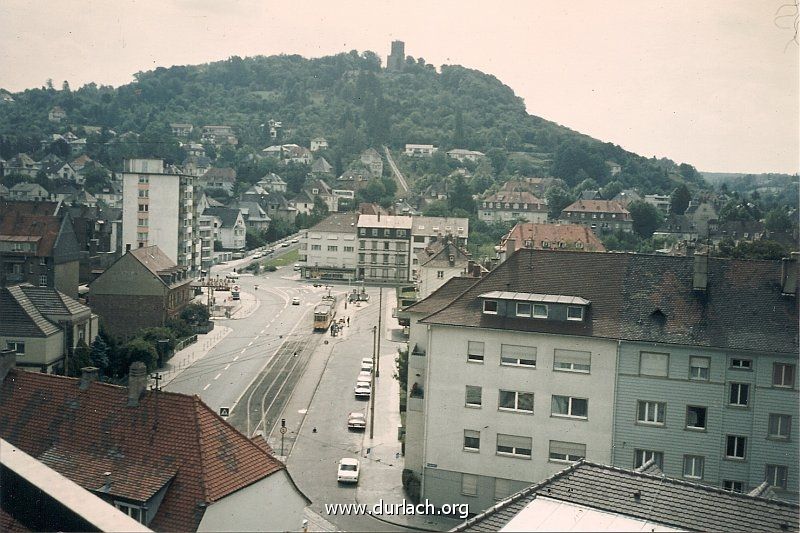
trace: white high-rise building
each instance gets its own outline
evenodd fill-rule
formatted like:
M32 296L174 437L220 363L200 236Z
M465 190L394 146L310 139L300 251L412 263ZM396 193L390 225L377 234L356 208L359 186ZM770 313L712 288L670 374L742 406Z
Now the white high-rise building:
M188 268L191 273L197 273L200 269L201 242L198 230L194 196L194 177L172 172L165 167L163 160L157 159L132 159L124 161L123 179L123 243L132 247L156 245L173 261L179 266Z

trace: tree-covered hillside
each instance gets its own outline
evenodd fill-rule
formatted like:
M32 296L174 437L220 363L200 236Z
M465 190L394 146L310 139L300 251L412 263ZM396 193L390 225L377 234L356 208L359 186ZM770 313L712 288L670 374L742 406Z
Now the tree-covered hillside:
M374 52L354 52L310 60L299 56L236 58L204 65L161 68L135 75L136 82L117 88L89 84L72 91L65 82L59 89L51 84L12 95L15 102L0 104L0 156L6 159L19 152L41 153L49 134L72 130L82 136L84 126L100 126L103 132L87 135L87 153L111 169L120 169L123 157L156 156L178 164L185 155L169 130L169 122L193 123L198 138L201 125L232 125L240 141L234 153L224 154L227 161L241 162L273 142L268 137L266 122L271 119L283 122L281 142L308 146L310 138L320 135L329 139L331 162L339 173L364 147L385 144L397 150L407 143L432 143L441 149L462 148L482 151L489 156L493 181L513 175L555 175L572 187L589 178L601 187L612 181L607 161L618 163L623 171L612 178L622 187L639 187L649 192L670 192L675 186L675 176L700 183L697 173L678 174L679 167L669 160L646 159L527 113L523 101L495 77L459 66L444 66L438 71L422 59L408 58L403 73L382 71L379 57ZM64 109L68 118L57 125L48 120L48 112L56 105ZM119 140L126 131L139 134L138 138Z

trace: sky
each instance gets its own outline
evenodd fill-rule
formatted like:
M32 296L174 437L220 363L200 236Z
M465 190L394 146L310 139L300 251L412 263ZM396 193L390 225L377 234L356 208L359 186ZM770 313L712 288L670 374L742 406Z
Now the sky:
M89 82L117 86L133 81L132 74L162 66L201 64L237 56L288 54L317 57L343 52L373 50L385 60L392 40L404 40L406 53L435 65L458 64L494 75L524 99L528 112L648 157L664 157L693 165L703 171L759 173L764 172L797 173L800 166L800 61L794 32L796 0L711 0L691 3L684 0L607 0L603 2L540 0L402 0L296 0L291 2L268 0L4 0L0 1L0 87L15 92L44 85L49 77L58 89L66 79L73 89Z

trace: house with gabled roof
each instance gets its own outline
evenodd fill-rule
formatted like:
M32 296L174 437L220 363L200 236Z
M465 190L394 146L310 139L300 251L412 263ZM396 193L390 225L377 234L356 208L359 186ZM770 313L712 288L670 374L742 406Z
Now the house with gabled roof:
M189 137L193 130L193 125L189 123L170 123L170 127L174 136L179 137Z
M139 330L149 327L163 326L167 319L176 317L185 306L192 300L191 281L186 268L178 266L171 260L156 246L145 246L128 251L88 285L90 290L88 302L93 311L99 315L108 332L119 337L134 336Z
M525 190L515 189L509 190L502 189L480 201L478 207L478 213L479 219L488 222L523 220L536 223L543 223L547 221L548 211L547 203Z
M5 162L4 167L4 175L15 174L19 174L30 177L35 177L41 168L41 164L35 161L28 155L24 153L18 153Z
M49 200L49 192L37 183L21 182L11 187L10 192L10 198L21 201L44 201Z
M200 187L207 189L223 189L226 193L231 194L236 182L236 171L230 167L222 168L212 167L206 171L203 175L198 178L197 183Z
M287 193L287 184L281 177L274 173L270 172L261 178L256 184L270 193Z
M575 224L540 224L519 222L502 238L497 248L498 254L498 259L502 262L520 248L526 248L538 250L565 250L593 252L604 252L605 248L599 238L588 227Z
M219 221L219 225L217 229L220 242L224 250L243 250L245 247L245 235L246 231L244 218L239 208L217 207L208 207L201 214L216 217Z
M65 370L66 360L81 342L90 345L99 332L98 316L91 312L90 308L59 291L46 287L36 287L26 284L0 288L0 340L0 349L12 349L16 354L17 365L27 370L38 372L62 374Z
M422 250L416 253L416 257L412 263L412 276L417 287L418 299L425 298L453 277L459 276L466 272L472 260L471 255L465 250L456 244L453 237L447 236L441 240L435 241L429 244Z
M447 152L447 156L452 159L455 159L462 163L465 161L477 162L481 158L485 157L484 153L478 151L463 149L453 149L448 151Z
M657 468L653 470L619 468L582 459L541 482L527 487L518 492L511 492L504 486L498 490L498 503L455 527L450 531L490 532L505 531L730 531L773 532L798 530L798 506L755 493L739 494L663 475Z
M757 261L633 254L607 254L521 249L450 301L412 323L410 336L422 362L409 356L409 376L418 374L423 397L407 406L406 467L421 479L422 496L435 505L469 502L471 510L490 508L496 501L556 473L563 466L580 459L627 468L639 468L652 460L665 475L743 493L767 483L777 498L796 502L798 491L798 445L791 428L798 408L798 268L796 259Z
M67 115L63 108L59 106L55 106L51 108L48 114L48 119L50 122L59 123L63 120L67 118Z
M55 180L64 180L75 181L77 175L74 169L66 162L54 162L49 164L45 164L42 169L42 170L46 175L48 179Z
M85 368L81 378L69 378L21 371L14 367L13 355L3 354L0 364L0 437L155 531L296 530L302 527L303 514L310 501L297 487L283 464L271 454L266 446L243 435L214 412L196 396L148 389L149 379L143 362L132 363L127 388L98 382L96 368ZM29 416L33 407L37 416Z
M324 157L319 157L314 160L311 169L311 173L315 175L332 175L334 168Z
M310 142L310 151L315 152L321 150L328 149L328 141L324 137L318 136L319 137L312 138Z
M560 217L562 222L587 226L596 234L618 231L629 232L633 231L633 220L630 213L621 203L611 200L589 200L579 199L562 210Z

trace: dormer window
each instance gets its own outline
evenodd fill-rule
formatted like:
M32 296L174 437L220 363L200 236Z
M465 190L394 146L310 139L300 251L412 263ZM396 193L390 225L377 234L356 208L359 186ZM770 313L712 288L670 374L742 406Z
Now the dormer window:
M567 306L567 320L574 321L582 321L584 313L584 308L580 306Z
M542 248L549 248L550 244L548 241L542 241L541 246L542 244Z
M484 300L483 305L483 314L498 314L498 302L495 300Z
M548 306L543 304L533 304L533 318L548 318Z
M522 302L516 304L516 317L531 317L531 303L520 303Z

